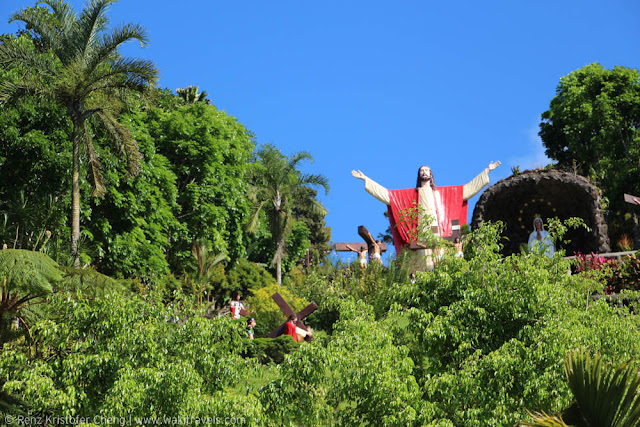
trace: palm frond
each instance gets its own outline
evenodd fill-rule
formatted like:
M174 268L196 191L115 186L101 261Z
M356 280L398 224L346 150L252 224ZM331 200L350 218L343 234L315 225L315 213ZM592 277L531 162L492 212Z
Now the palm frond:
M55 63L51 55L39 53L22 40L17 39L6 43L0 44L0 67L7 68L18 68L24 73L32 75L36 73L40 75L51 76L55 74Z
M77 35L78 39L76 42L82 49L82 58L86 61L92 53L99 39L99 35L107 28L109 21L106 14L109 8L110 4L114 3L114 0L96 0L86 6L88 7L82 11L77 27L79 31Z
M204 102L208 101L207 98L208 94L204 91L199 93L199 87L191 85L184 88L180 88L176 89L177 95L181 97L187 104L192 104L198 102Z
M130 177L137 176L140 171L141 161L142 157L137 143L126 126L118 122L108 111L101 110L95 113L104 127L111 136L111 139L116 148L126 159L128 168L128 174Z
M138 24L122 24L121 26L113 29L108 33L103 35L102 39L96 42L92 51L87 56L87 70L92 71L101 64L108 61L110 62L115 60L119 57L118 50L121 45L132 40L136 40L140 42L141 46L145 46L149 41L144 28Z
M98 156L95 150L89 130L85 121L83 126L84 132L84 138L87 150L88 168L92 178L91 182L93 187L92 196L95 197L102 197L106 194L106 189L103 177L101 173L101 165L99 161Z
M565 360L565 371L569 385L575 397L581 412L590 425L625 427L637 426L640 421L640 375L634 367L628 362L621 364L614 369L605 364L602 356L597 354L592 357L582 349L570 353Z
M26 8L14 13L10 16L9 23L20 21L24 23L40 36L46 45L55 51L60 50L62 43L61 30L51 18L52 17L45 13L43 9Z
M313 158L309 152L305 151L301 151L299 152L293 153L289 158L289 164L290 164L292 168L296 168L299 163L305 160L310 160L308 161L313 162Z
M248 224L245 229L248 232L252 233L256 233L258 228L260 214L266 202L264 200L260 202L253 210L249 218Z
M15 102L25 96L37 94L37 90L31 86L24 85L21 81L19 83L8 81L0 82L0 104L11 103Z
M304 174L300 176L299 181L301 185L310 185L323 187L325 191L325 194L328 194L330 188L328 179L324 176L319 174Z
M132 91L143 93L153 86L158 75L158 71L151 61L135 59L119 59L113 63L98 70L94 70L91 77L91 83L86 86L83 96L89 96L97 92L103 92L123 90Z
M54 15L58 22L62 33L67 34L71 33L74 25L77 19L77 17L73 10L71 6L63 0L41 0L36 3L36 5L45 4L49 6L52 10Z
M521 422L519 425L523 427L568 427L568 425L563 421L562 416L559 415L555 416L547 414L543 411L542 412L530 413L532 420L531 422Z

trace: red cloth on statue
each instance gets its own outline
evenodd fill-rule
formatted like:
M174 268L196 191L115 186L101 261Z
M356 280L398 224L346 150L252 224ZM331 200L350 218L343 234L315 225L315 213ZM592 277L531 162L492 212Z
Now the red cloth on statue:
M401 253L403 247L417 240L418 234L417 219L415 214L411 217L407 217L408 210L417 206L419 202L419 195L417 187L412 189L388 190L390 202L388 210L394 244L397 255ZM436 208L440 237L448 237L452 235L451 220L459 219L461 226L467 223L467 201L463 200L463 184L454 186L437 187L434 196Z
M295 341L298 341L298 335L297 337L296 326L290 321L285 322L284 334L292 336Z

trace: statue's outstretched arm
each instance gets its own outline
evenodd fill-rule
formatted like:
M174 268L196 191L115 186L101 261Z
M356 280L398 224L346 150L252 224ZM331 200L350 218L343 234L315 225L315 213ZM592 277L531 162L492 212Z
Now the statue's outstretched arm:
M380 201L388 205L390 204L388 190L369 178L360 171L358 170L352 170L351 174L355 177L364 181L365 183L365 190L370 194Z
M493 170L500 166L501 162L497 161L498 162L490 162L489 166L486 168L476 177L470 182L463 187L463 200L467 200L479 193L482 188L489 184L489 180L488 173Z

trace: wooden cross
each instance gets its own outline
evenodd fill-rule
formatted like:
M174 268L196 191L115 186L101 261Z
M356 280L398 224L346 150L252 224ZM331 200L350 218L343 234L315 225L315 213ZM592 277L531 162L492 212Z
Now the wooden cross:
M307 329L302 320L318 309L318 307L315 302L311 302L308 306L304 308L299 312L295 313L280 294L276 292L272 297L281 310L287 318L292 314L296 314L297 318L296 326L306 331ZM270 332L267 336L269 338L275 338L283 334L286 322ZM313 337L309 334L305 337L305 341L310 342Z
M358 226L358 233L363 239L366 243L336 243L335 246L336 251L360 251L361 249L366 247L371 254L373 251L373 246L377 243L366 227L362 226ZM381 252L387 252L387 243L381 243L379 244Z

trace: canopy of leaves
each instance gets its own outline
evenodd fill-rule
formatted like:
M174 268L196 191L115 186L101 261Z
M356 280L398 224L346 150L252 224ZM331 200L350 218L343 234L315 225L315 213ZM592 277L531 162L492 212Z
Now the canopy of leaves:
M577 172L592 179L600 186L609 202L609 225L615 241L621 232L628 232L632 225L625 222L624 213L629 211L622 198L623 193L639 194L640 190L640 169L637 164L640 157L640 77L638 70L617 66L610 71L595 62L573 72L561 79L548 111L543 113L539 133L549 157L557 161L559 167Z
M167 158L177 179L175 183L178 204L181 210L175 215L185 227L185 231L173 242L171 253L173 266L190 258L191 243L197 238L211 242L217 251L227 251L232 261L245 254L245 247L243 227L249 214L250 205L246 195L248 188L245 173L250 162L254 146L253 135L233 117L211 105L201 102L185 105L175 96L166 91L159 94L159 106L145 113L143 121L151 138L155 141L157 152Z

